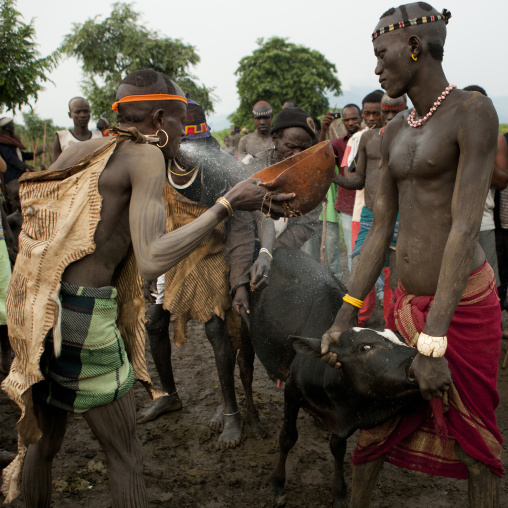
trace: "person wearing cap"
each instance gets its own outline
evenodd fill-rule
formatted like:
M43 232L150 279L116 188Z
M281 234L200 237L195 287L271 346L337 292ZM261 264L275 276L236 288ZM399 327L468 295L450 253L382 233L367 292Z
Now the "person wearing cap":
M271 105L265 101L259 101L254 105L252 115L256 130L252 133L246 135L241 138L238 147L238 160L247 164L250 160L249 156L253 156L267 149L271 146L272 142L270 134L270 129L273 113Z
M212 429L222 431L218 443L221 448L231 448L240 444L242 432L242 422L237 403L234 383L235 351L241 348L240 327L240 318L232 312L229 288L229 267L224 255L225 237L228 225L223 222L217 226L212 235L203 241L199 249L181 261L157 280L157 288L152 296L149 291L144 291L152 304L147 311L147 330L153 357L165 394L139 416L138 423L150 422L162 414L180 409L182 405L175 383L172 369L169 323L173 323L175 345L179 347L186 343L187 322L192 319L204 323L206 335L213 348L222 394L223 404L210 422ZM195 101L188 99L187 116L184 124L185 134L182 138L182 145L175 159L169 162L164 197L167 214L166 233L171 231L195 219L208 210L223 193L236 183L242 180L244 171L234 159L220 150L219 144L211 134L204 111ZM250 425L259 420L252 398L252 393L247 392L247 421ZM235 221L235 213L227 223ZM244 364L239 359L240 369Z
M251 175L264 168L293 156L313 146L316 141L316 135L315 126L311 116L301 108L289 107L282 110L275 119L271 131L272 147L256 155L246 168ZM251 280L253 250L254 252L255 226L251 214L239 212L237 221L231 225L226 244L226 254L230 264L230 285L233 298L233 307L239 315L243 310L250 312L248 287ZM256 273L258 264L262 266L268 280L272 257L274 248L281 246L299 250L320 226L319 216L322 206L318 206L315 210L305 215L288 219L284 218L274 221L275 229L273 238L266 236L267 240L261 241L261 251L254 264Z
M34 159L34 156L38 156L44 152L44 148L38 149L36 153L25 151L26 147L21 140L15 133L15 127L13 119L9 117L0 118L0 154L7 166L6 172L2 174L5 185L14 179L17 179L27 171L35 171L33 167L25 163L25 161Z
M63 151L74 144L96 138L103 137L102 130L90 131L88 127L91 116L91 110L88 101L82 97L74 97L69 102L69 110L68 114L73 122L73 128L55 132L55 138L53 146L53 161L55 161Z
M104 450L108 462L112 507L147 507L147 497L143 477L142 448L136 433L136 407L132 388L135 378L142 381L154 399L163 394L153 388L145 362L145 309L141 280L152 280L169 270L193 251L236 209L265 210L266 191L253 179L243 181L229 190L196 219L167 234L163 194L168 161L175 158L180 145L187 108L187 100L178 85L161 73L146 69L130 73L120 83L112 110L118 111L116 135L74 144L65 150L48 170L25 175L21 180L20 193L24 219L19 241L19 252L7 293L6 306L9 337L15 356L10 372L1 386L20 408L18 457L3 472L2 490L8 503L19 495L22 481L25 504L30 507L51 506L52 462L60 448L66 431L68 412L82 414ZM295 195L277 195L270 212L282 215L284 207L277 201L291 199Z

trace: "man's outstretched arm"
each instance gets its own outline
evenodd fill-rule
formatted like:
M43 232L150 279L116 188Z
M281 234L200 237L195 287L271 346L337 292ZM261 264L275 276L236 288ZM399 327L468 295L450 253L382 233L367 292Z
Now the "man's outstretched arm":
M228 216L228 209L223 204L216 204L191 223L165 235L166 214L162 196L165 179L165 164L161 151L152 151L150 146L144 153L143 170L136 164L131 164L128 170L132 187L129 215L131 238L140 274L146 280L153 280L176 264L198 246L201 242L215 227L218 223ZM248 179L236 185L224 195L234 209L251 210L261 209L264 204L265 189L257 185L258 180ZM271 213L277 216L284 214L283 207L276 202L291 199L294 195L275 195L271 205Z
M346 176L334 175L333 182L349 190L359 190L363 189L365 185L367 160L366 144L368 136L365 133L360 140L358 151L358 160L356 166L355 172L350 174L352 176ZM346 167L345 174L350 170Z

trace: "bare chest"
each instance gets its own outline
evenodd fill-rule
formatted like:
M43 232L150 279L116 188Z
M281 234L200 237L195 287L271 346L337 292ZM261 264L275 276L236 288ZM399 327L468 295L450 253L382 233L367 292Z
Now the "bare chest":
M388 153L388 166L392 174L399 183L409 180L429 180L454 179L456 174L459 156L459 150L455 128L447 128L442 125L433 125L429 124L418 128L413 128L405 124L400 129L395 137L391 141Z

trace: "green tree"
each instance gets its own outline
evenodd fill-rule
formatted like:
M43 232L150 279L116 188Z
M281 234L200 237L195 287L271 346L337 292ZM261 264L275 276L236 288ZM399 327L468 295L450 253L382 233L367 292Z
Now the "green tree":
M32 20L27 24L21 20L21 15L15 8L15 0L1 0L0 6L0 111L4 109L13 110L29 103L30 99L37 99L38 93L44 89L42 83L49 81L47 74L56 66L56 58L54 54L41 58L35 42L35 31Z
M74 24L72 32L65 36L61 49L62 53L75 57L81 62L85 78L82 89L91 106L92 114L97 117L104 114L112 121L116 117L111 108L119 83L128 73L145 68L149 68L163 73L174 79L185 91L190 91L193 99L200 103L206 112L213 112L213 89L195 83L195 78L189 71L189 66L197 64L200 60L193 46L184 44L181 40L161 36L158 32L148 30L139 24L140 15L132 9L131 4L115 3L109 17L100 22L95 17L82 24Z
M262 100L268 101L275 112L279 112L286 100L293 100L302 108L309 112L313 116L321 116L329 106L329 102L325 94L327 91L335 92L338 96L341 92L341 84L336 75L336 67L325 58L320 52L288 42L285 38L273 37L268 40L261 39L257 41L259 48L254 51L252 55L241 59L236 73L238 77L237 88L240 99L240 105L236 112L229 117L233 124L254 128L252 117L252 107L257 101Z
M47 167L52 163L52 147L56 130L61 130L65 129L54 125L53 120L49 119L43 119L34 111L22 113L24 125L20 125L16 124L16 133L20 136L28 151L35 151L39 148L45 148L45 153L39 157L33 162L36 166L41 164Z

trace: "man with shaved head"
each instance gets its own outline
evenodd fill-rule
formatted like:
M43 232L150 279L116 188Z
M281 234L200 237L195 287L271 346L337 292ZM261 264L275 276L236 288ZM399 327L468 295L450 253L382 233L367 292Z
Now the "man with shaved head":
M256 129L254 132L241 137L238 146L238 160L247 164L252 160L252 156L255 156L261 152L267 150L273 146L270 130L272 120L273 112L271 105L265 101L258 101L253 108L252 116Z
M72 120L74 125L73 129L58 131L55 134L55 138L53 148L53 161L55 161L64 150L73 144L92 139L102 137L102 133L100 130L94 131L89 131L88 126L91 115L90 105L87 100L81 97L75 97L69 101L69 110L68 115Z
M3 491L8 502L18 495L21 467L25 503L30 507L51 506L51 464L63 441L69 411L82 414L103 448L108 460L112 507L146 507L147 501L143 478L141 446L136 434L135 401L131 388L136 377L143 382L155 398L161 395L152 389L144 358L144 304L141 279L152 280L170 269L200 244L207 235L235 209L260 211L266 192L252 179L237 184L193 222L167 234L163 192L168 161L176 156L183 131L187 100L178 86L163 74L150 70L141 70L130 74L120 83L112 109L118 111L116 136L79 143L67 148L50 169L21 179L20 192L24 223L19 239L19 253L7 295L7 315L9 334L15 357L11 370L2 387L23 411L18 427L20 442L18 458L4 471ZM282 214L282 206L275 201L271 209L277 216Z
M340 340L340 333L354 325L359 309L382 268L393 234L398 212L400 216L397 244L397 265L399 280L387 326L399 332L407 344L419 350L408 372L418 384L425 401L409 415L402 415L380 427L361 432L354 458L352 507L367 507L383 460L411 469L442 476L469 479L469 498L472 507L496 507L499 502L499 478L503 473L500 457L502 439L497 426L494 412L499 400L496 386L501 334L500 310L494 275L478 242L479 232L485 200L490 185L497 145L498 119L490 99L478 93L459 90L447 80L442 67L448 11L439 12L425 2L417 2L390 9L380 19L372 36L377 63L375 70L381 84L391 98L407 93L415 108L398 114L386 128L382 143L382 169L374 206L374 220L363 247L357 272L333 326L322 338L323 360L340 367L336 356L328 352L329 342Z

